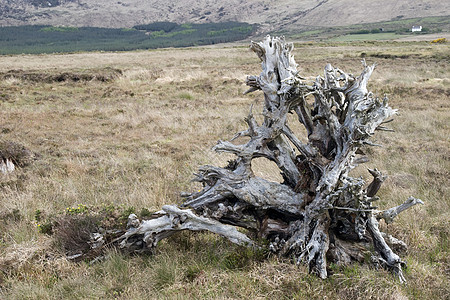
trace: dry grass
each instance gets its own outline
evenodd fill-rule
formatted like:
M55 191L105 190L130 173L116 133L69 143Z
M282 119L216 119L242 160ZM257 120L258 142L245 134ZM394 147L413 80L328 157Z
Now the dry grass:
M12 175L0 177L0 254L0 299L71 299L102 298L136 299L151 298L257 299L276 298L316 299L329 298L368 299L449 298L449 256L450 201L449 184L450 155L448 45L432 45L425 43L370 43L339 46L314 44L300 44L295 53L303 75L322 74L325 63L330 62L349 72L357 73L360 69L360 57L363 52L369 62L377 61L378 65L370 87L380 95L388 93L393 107L400 109L400 114L391 125L396 133L380 133L375 139L386 147L369 150L373 159L366 167L377 167L391 175L380 191L380 209L398 205L411 195L421 198L427 205L414 208L400 216L397 222L382 229L406 241L410 248L404 256L410 265L406 273L409 284L404 287L386 272L359 265L342 268L332 267L334 275L323 281L307 274L305 268L271 257L263 261L258 253L249 252L209 234L182 234L162 243L152 257L127 257L112 251L107 260L94 265L68 263L36 227L35 216L37 210L48 216L62 214L66 208L82 204L93 207L108 204L156 210L163 204L179 202L178 192L197 189L190 181L192 172L201 164L223 165L229 157L213 153L209 149L219 139L226 139L245 127L243 120L253 102L259 107L261 95L243 96L245 76L260 73L257 57L243 48L211 48L171 49L122 53L89 53L64 55L8 56L0 59L0 72L42 74L41 79L64 73L102 74L111 80L67 81L31 80L26 75L0 79L0 140L19 143L39 155L39 159ZM261 176L279 180L272 166L258 161L258 171ZM367 177L365 169L361 168L354 173Z

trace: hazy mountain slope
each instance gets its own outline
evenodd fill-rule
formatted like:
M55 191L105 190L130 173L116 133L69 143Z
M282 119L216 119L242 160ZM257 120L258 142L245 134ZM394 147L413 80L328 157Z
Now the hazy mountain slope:
M143 24L157 21L198 22L240 21L262 24L264 29L268 30L291 29L307 26L330 26L343 25L390 20L399 16L404 18L417 17L450 15L450 6L447 1L428 0L422 1L390 0L381 0L377 1L365 0L358 1L350 0L321 1L317 0L281 0L277 1L257 0L230 0L225 2L208 0L185 0L181 1L167 0L155 0L151 1L131 0L110 1L106 0L0 0L0 26L39 24L78 26L115 27L130 27L137 24Z

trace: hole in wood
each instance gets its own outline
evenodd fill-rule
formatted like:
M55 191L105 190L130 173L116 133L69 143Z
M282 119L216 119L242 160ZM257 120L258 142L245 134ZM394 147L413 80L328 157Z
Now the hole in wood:
M283 180L278 167L275 163L265 158L256 158L252 160L252 169L255 175L255 176L260 177L269 181L281 183Z

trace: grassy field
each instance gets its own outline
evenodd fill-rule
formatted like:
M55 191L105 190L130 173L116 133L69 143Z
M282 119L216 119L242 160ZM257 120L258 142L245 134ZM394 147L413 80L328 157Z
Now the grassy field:
M85 205L90 209L110 206L121 207L122 211L158 210L163 204L178 203L180 191L191 191L197 188L190 180L197 167L202 164L223 165L229 157L209 151L218 139L229 139L236 132L245 128L244 119L252 102L259 108L262 102L261 94L243 96L245 76L260 74L259 59L244 47L169 49L115 53L86 53L59 55L36 55L2 56L0 60L0 140L19 143L36 153L36 161L10 175L0 175L0 299L135 299L171 298L188 299L448 299L450 294L450 193L449 189L450 151L450 80L448 70L450 50L448 44L432 45L426 42L374 42L368 43L338 44L313 43L299 44L295 52L301 75L308 76L323 74L323 68L327 62L356 75L361 69L360 58L379 64L368 87L379 95L389 95L391 106L401 111L390 125L396 132L378 134L374 139L385 147L372 149L370 162L353 172L368 178L365 167L376 167L389 175L379 194L381 199L377 206L383 209L398 205L411 195L423 200L425 205L408 210L389 226L382 224L382 230L404 240L409 246L408 252L400 255L409 263L405 274L409 285L402 285L388 272L357 264L344 267L331 266L332 277L322 280L308 274L306 268L276 257L266 257L235 246L211 234L183 233L163 242L153 255L128 257L111 249L107 259L93 264L68 262L52 237L38 232L37 219L63 214L67 208ZM267 178L277 178L268 164L260 162L255 173Z
M351 41L362 41L383 40L388 40L395 39L399 37L400 36L393 32L387 32L385 33L381 33L355 34L351 34L339 36L334 38L330 39L330 41L344 42Z
M440 37L447 37L450 30L450 20L449 16L414 18L408 18L404 19L401 15L389 21L370 23L357 24L346 26L326 27L316 28L312 30L288 32L283 32L284 35L296 40L325 40L333 42L361 41L384 40L409 39L416 40L424 38L430 34L436 34ZM421 33L412 33L410 28L414 25L421 25L423 28Z

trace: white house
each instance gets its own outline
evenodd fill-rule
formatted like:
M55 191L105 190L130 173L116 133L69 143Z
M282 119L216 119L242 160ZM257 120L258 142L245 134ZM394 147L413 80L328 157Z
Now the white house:
M412 26L412 27L411 31L414 32L421 32L422 30L422 26Z

